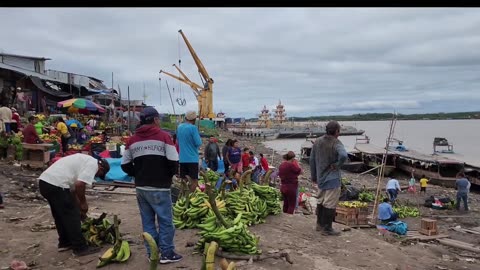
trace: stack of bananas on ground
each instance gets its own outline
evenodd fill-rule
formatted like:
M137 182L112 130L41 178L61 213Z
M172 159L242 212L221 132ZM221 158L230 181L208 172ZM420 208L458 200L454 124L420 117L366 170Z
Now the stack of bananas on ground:
M114 246L107 249L103 255L99 259L97 264L97 268L102 267L112 262L119 262L119 263L127 261L130 257L131 253L129 243L121 238L119 230L119 221L118 217L114 214L114 222L113 227L114 233L116 240Z
M179 198L173 208L173 222L176 228L180 229L187 228L196 228L202 221L211 208L211 206L208 200L208 195L204 193L198 189L189 195L189 205L187 210L186 200L185 197ZM225 214L228 211L225 207L225 202L218 199L217 198L216 203L218 208L221 213Z
M99 260L97 264L97 268L103 267L104 266L112 262L119 262L119 263L127 261L129 258L131 253L129 243L123 239L118 246L118 251L115 251L117 245L108 249L107 250L100 258L99 256Z
M339 204L337 205L350 208L363 208L368 207L368 203L364 202L356 201L345 201L343 202L339 202Z
M270 214L276 215L282 212L281 205L280 207L281 194L279 190L273 187L269 186L259 185L255 183L251 183L250 187L261 200L266 202L267 208L267 215Z
M99 218L95 219L88 217L86 219L81 225L82 231L84 237L87 241L88 245L93 246L100 246L104 243L114 244L116 239L115 238L115 234L114 230L113 225L109 220L105 218L106 214L104 212Z
M216 216L211 212L206 218L201 226L202 231L199 233L201 237L197 244L197 249L203 249L205 242L216 241L224 251L235 253L252 254L261 254L261 250L258 247L259 238L250 232L245 224L241 222L242 214L238 214L233 221L227 218L226 221L233 226L231 228L226 228L218 222Z
M253 224L257 224L265 222L265 218L268 214L267 207L267 203L263 200L256 196L254 191L247 188L239 189L229 192L226 195L226 203L229 215L235 217L239 214L241 214L241 222L249 226Z
M412 217L418 217L420 214L419 209L415 207L403 206L394 206L393 209L394 212L397 213L399 218Z

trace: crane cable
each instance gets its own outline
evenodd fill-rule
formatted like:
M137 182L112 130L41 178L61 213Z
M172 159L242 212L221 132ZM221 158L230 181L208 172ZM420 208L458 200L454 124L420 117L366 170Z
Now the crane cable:
M183 83L179 82L179 91L176 100L179 106L185 106L186 104L186 100L182 90L182 84ZM181 71L181 53L180 36L180 32L177 37L178 37L178 66ZM181 76L180 72L179 71L179 76Z

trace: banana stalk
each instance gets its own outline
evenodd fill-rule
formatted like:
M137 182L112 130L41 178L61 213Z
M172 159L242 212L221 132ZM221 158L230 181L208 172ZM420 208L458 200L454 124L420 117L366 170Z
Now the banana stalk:
M225 228L227 228L231 227L231 225L227 223L219 211L217 206L216 203L215 197L212 191L212 188L210 183L206 183L205 185L205 189L207 194L209 198L209 202L217 218Z
M245 171L242 175L241 177L243 184L248 185L251 183L251 175L253 171L252 169Z
M230 263L227 268L226 270L236 270L236 266L235 262L230 262Z
M220 268L223 270L227 270L229 266L229 265L228 261L224 258L221 258L219 264L220 264Z
M159 257L158 251L158 247L155 241L151 235L149 233L145 232L142 235L144 240L147 242L150 248L150 266L149 270L156 270L157 268Z
M215 253L218 247L218 244L214 241L212 241L209 246L207 251L205 265L206 263L206 270L215 270Z
M210 243L205 243L204 248L202 259L202 265L201 270L206 270L206 258L208 250Z
M268 185L270 177L273 172L272 168L271 170L270 168L261 179L260 185L264 185L266 184Z
M187 186L187 187L185 191L185 198L186 202L185 203L186 209L189 209L190 202L189 198L190 192L191 192L189 187L187 183ZM188 183L191 182L192 179L187 175L186 174L187 182ZM183 183L183 180L182 181Z

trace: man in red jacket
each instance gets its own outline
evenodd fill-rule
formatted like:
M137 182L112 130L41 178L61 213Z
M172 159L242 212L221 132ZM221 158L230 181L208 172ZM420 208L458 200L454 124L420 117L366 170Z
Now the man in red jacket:
M137 128L134 135L127 142L121 166L123 171L129 175L135 177L136 194L141 216L143 231L152 235L160 249L161 253L160 263L162 264L180 261L183 257L175 252L174 240L175 228L173 224L171 191L172 177L177 173L179 156L171 137L168 133L160 129L160 121L159 114L156 109L149 107L144 109L140 117L140 127ZM148 245L145 245L148 253L148 257L150 257L150 250ZM154 223L158 219L158 226Z

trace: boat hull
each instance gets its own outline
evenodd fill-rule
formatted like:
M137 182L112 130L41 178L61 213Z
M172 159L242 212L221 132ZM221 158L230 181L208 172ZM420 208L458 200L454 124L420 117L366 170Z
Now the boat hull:
M318 137L325 135L325 132L318 132L314 133L310 132L281 132L278 134L278 138L280 139L293 138L291 139L298 138L305 138L306 136L310 136L310 135ZM341 136L354 136L361 135L365 132L363 131L359 131L357 132L353 132L341 133Z

